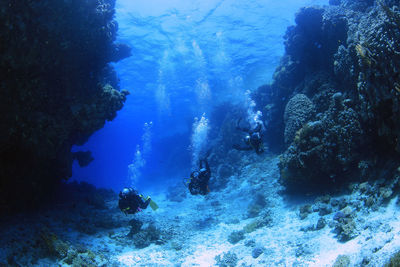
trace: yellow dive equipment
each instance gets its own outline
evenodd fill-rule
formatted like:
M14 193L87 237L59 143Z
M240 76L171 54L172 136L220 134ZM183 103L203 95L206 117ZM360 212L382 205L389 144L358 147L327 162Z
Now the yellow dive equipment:
M159 208L157 204L152 200L150 200L149 204L153 211L157 210ZM146 196L148 197L144 200L147 201L150 197L151 196Z
M153 210L154 211L158 209L158 206L152 199L149 204L150 206Z

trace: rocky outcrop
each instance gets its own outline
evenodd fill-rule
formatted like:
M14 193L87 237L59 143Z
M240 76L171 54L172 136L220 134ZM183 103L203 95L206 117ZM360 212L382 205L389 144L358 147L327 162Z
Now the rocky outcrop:
M116 111L122 108L128 92L119 90L115 73L108 63L119 60L130 55L130 48L122 44L114 44L118 24L113 20L115 0L61 1L7 1L0 2L0 71L3 75L0 84L0 211L11 210L27 207L41 200L60 179L65 179L71 176L72 161L79 155L80 162L84 164L89 163L81 157L85 154L71 154L71 146L83 144L93 132L103 127L106 120L112 120L116 115ZM90 154L85 157L90 160Z
M285 53L270 85L260 87L254 95L258 106L262 108L264 118L267 122L266 139L272 150L283 152L280 163L281 180L287 187L295 190L302 189L312 192L323 187L327 188L333 185L340 185L360 175L367 179L362 167L364 162L369 162L368 169L382 168L389 161L398 167L400 147L400 78L398 72L400 68L400 47L398 43L400 36L400 14L397 1L380 1L362 0L356 1L332 0L327 7L309 7L301 9L296 16L296 25L288 28L285 38ZM315 115L301 120L301 127L288 127L286 111L296 95L305 95L314 105ZM297 129L293 139L293 129Z

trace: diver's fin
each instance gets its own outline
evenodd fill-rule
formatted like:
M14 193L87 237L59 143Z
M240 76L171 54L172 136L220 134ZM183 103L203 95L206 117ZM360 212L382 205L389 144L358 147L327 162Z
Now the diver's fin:
M158 208L158 206L152 199L149 204L153 211L157 210Z
M189 178L185 178L183 179L183 183L185 187L188 187L188 184L190 184L192 178L190 176Z

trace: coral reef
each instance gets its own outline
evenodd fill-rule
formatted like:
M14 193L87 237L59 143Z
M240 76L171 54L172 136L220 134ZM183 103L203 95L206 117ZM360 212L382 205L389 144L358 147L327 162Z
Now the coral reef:
M108 63L119 60L130 55L130 48L122 44L114 44L118 24L113 20L115 0L65 1L11 1L7 0L0 3L0 70L4 74L0 84L0 124L2 129L0 136L0 211L14 211L18 209L27 208L40 202L58 182L71 176L72 160L77 159L82 166L90 162L88 155L71 153L71 146L83 144L93 132L103 127L106 120L112 120L116 115L116 111L121 109L126 98L127 91L119 91L115 73Z
M357 169L357 161L359 154L357 150L361 145L361 139L362 131L359 119L356 112L352 109L346 106L341 93L337 93L332 96L330 108L323 114L319 115L319 120L305 123L301 129L297 131L293 143L281 157L280 167L282 183L286 185L288 190L299 192L302 190L305 192L314 190L317 188L330 188L336 183L341 181L345 175L352 172L352 170Z
M291 98L288 102L285 108L284 117L285 126L284 135L285 143L290 144L293 140L297 131L302 127L305 122L309 121L312 117L314 110L312 101L304 94L297 94Z
M320 194L322 189L339 188L358 176L365 180L374 177L372 170L387 168L386 162L396 162L389 168L387 178L392 180L394 171L400 161L400 102L399 57L400 53L399 38L400 13L396 1L382 1L362 0L356 1L339 0L330 2L331 6L302 8L296 15L296 25L288 28L285 37L285 54L276 70L271 84L259 87L253 98L264 115L263 119L267 121L265 139L272 151L283 152L280 165L282 183L292 192L315 192ZM391 195L390 191L386 191L381 194Z

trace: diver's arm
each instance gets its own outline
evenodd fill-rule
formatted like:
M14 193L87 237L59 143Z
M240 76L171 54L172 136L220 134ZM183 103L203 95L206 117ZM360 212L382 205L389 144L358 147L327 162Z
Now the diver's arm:
M145 200L147 201L145 201L143 196L140 197L139 207L142 209L146 209L148 206L151 200L151 198L149 197Z

